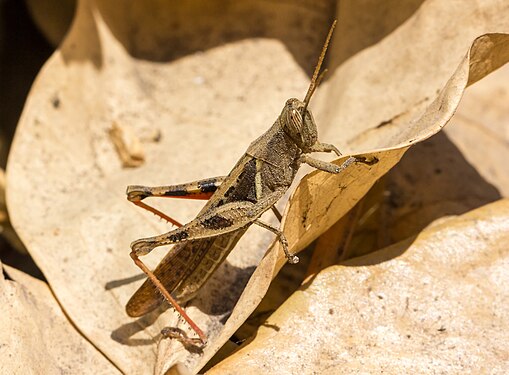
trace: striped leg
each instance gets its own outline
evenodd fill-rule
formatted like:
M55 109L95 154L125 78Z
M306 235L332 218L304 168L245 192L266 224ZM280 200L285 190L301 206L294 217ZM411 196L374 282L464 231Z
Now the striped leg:
M221 176L219 177L212 178L176 185L151 187L135 185L128 186L126 191L127 199L136 205L149 211L178 227L183 225L174 219L142 201L144 199L150 197L165 197L187 199L191 199L208 200L219 187L226 177Z
M199 199L208 200L223 182L226 177L216 177L183 184L167 186L151 187L132 185L127 187L127 199L136 205L149 211L177 226L181 228L182 224L158 210L142 202L143 199L150 197L167 197L189 199ZM205 334L187 314L184 309L180 306L153 273L139 258L135 251L132 251L130 255L134 262L148 277L165 298L176 310L197 334L199 338L198 341L204 345L207 340ZM180 340L186 345L192 345L196 343L195 339L185 337L183 334L174 333L172 336Z

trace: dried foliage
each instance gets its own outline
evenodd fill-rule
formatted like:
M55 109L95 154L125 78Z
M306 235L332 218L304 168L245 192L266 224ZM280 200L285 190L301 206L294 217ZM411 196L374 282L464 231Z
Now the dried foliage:
M506 304L508 207L509 175L503 163L508 153L508 89L500 78L476 83L464 109L459 105L466 88L509 62L509 7L506 2L374 1L263 2L257 1L166 2L158 0L131 2L80 0L69 33L40 72L27 99L9 155L6 191L11 224L46 278L51 289L14 270L7 270L14 281L2 280L2 298L12 306L1 322L10 334L7 348L0 346L0 361L14 371L54 372L195 373L207 366L211 373L265 372L286 373L348 373L383 369L389 372L507 372L508 365ZM123 306L144 279L128 255L130 241L168 231L169 226L126 202L124 192L127 184L166 185L226 174L250 143L273 123L288 97L303 97L328 28L335 17L340 20L326 62L330 71L311 104L322 142L333 143L346 155L361 155L379 161L373 165L355 164L339 175L302 169L299 181L280 207L284 209L282 226L294 253L317 241L304 283L258 329L255 339L231 355L238 345L229 340L259 305L286 260L272 234L256 227L249 230L231 255L187 308L189 314L210 336L204 351L188 351L176 340L162 339L160 330L168 325L188 329L173 311L162 308L140 319L127 318ZM156 205L182 222L193 218L201 204L165 201ZM29 357L35 354L49 363L25 361L20 368L8 355ZM52 308L35 312L22 290ZM22 306L26 325L12 320L16 305ZM153 267L164 251L156 250L146 262ZM507 69L493 73L506 79ZM35 334L31 325L46 327ZM65 361L78 356L74 367ZM440 132L449 121L451 131ZM74 343L63 348L52 343Z

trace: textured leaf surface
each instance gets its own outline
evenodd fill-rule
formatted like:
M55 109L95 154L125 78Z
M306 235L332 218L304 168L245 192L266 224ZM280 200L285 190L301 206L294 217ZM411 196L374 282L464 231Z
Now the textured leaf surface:
M337 266L330 267L305 281L300 290L295 293L259 328L255 340L211 370L207 374L236 374L241 366L244 374L267 372L282 374L301 373L345 374L360 372L415 373L483 373L504 374L509 367L509 351L505 343L509 340L508 311L509 294L507 290L509 258L509 201L502 200L460 216L444 220L424 230L417 236L366 256L353 259Z
M0 316L0 360L2 372L13 374L69 374L73 373L92 374L120 374L118 370L71 325L49 289L44 283L10 267L4 265L4 270L14 281L5 279L1 273L0 288L0 302L2 309Z
M378 18L381 5L364 6L377 17L367 29L373 33L357 30L350 36L341 20L359 13L362 6L343 2L335 9L335 2L300 3L220 2L169 4L162 1L138 2L120 6L112 2L80 0L73 25L63 43L41 71L26 102L11 151L7 173L7 201L12 223L46 278L66 313L82 333L125 373L162 373L179 361L194 372L203 367L254 310L284 261L277 245L270 246L274 235L252 227L235 250L187 309L190 315L209 334L209 343L202 354L190 353L175 341L161 340L160 329L178 324L178 317L171 311L158 311L136 320L127 318L123 306L142 280L128 255L130 241L168 231L169 227L126 202L124 192L127 184L165 185L226 174L249 144L274 122L287 98L304 96L315 61L335 11L341 25L330 47L329 74L312 103L321 141L335 144L346 154L361 154L379 161L371 166L356 164L338 176L314 172L300 182L287 205L283 226L294 251L299 251L323 233L361 199L371 186L399 161L408 148L438 132L451 118L467 85L477 81L509 60L509 38L503 33L509 31L504 2L458 3L427 1L399 8L395 1L384 25ZM141 143L144 162L139 168L125 169L110 136L113 126L128 130ZM163 201L157 205L181 221L191 220L200 207L199 203ZM161 251L150 256L146 263L154 267Z

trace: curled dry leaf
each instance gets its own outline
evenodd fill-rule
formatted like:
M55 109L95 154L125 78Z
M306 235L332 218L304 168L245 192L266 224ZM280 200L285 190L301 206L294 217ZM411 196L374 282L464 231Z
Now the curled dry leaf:
M140 275L128 256L130 241L168 231L168 226L129 205L123 195L127 184L164 185L226 174L251 142L272 124L288 96L303 97L309 81L303 70L311 71L332 18L334 2L318 2L311 8L303 4L244 2L228 3L208 2L206 9L187 3L135 2L119 7L107 1L80 0L71 32L37 77L22 115L9 159L7 193L12 222L64 308L79 330L125 373L162 373L179 361L195 373L214 355L256 306L284 261L276 245L263 257L273 235L253 227L187 309L190 316L209 333L209 343L202 353L190 353L175 341L161 340L160 331L165 325L176 326L179 318L171 311L159 311L132 321L125 316L124 305L139 283ZM377 179L388 171L411 145L436 133L451 117L468 82L474 82L507 61L508 37L494 33L479 38L464 57L475 38L485 33L509 31L509 25L499 1L467 4L450 11L446 2L426 1L407 21L387 37L339 66L345 56L336 53L344 36L338 36L331 45L331 74L312 103L321 141L335 143L342 151L378 159L375 165L356 164L338 177L316 172L302 180L288 205L283 224L295 252L303 248L328 228L359 200ZM161 134L161 142L145 145L146 163L134 170L123 169L107 133L114 120L126 125L142 140L157 129ZM161 207L183 222L192 218L200 206L162 201ZM153 267L156 254L146 262Z
M2 310L0 317L1 326L0 335L0 367L5 374L69 374L73 373L92 374L119 374L120 372L70 324L48 287L45 283L5 265L4 270L14 281L6 280L0 271L0 303Z
M466 91L455 114L443 132L411 148L396 166L374 186L358 205L321 236L315 247L312 269L317 270L317 265L336 264L341 260L368 253L415 235L431 222L443 216L460 214L507 196L509 187L509 171L501 161L509 157L509 133L505 130L509 116L509 109L506 104L509 94L506 83L509 78L509 64L501 68Z
M509 80L509 65L505 66L469 89L450 125L446 129L446 134L465 157L468 163L477 171L483 179L497 190L501 196L509 197L509 170L503 161L509 159L509 131L507 125L509 117L509 109L507 105L509 98L509 88L506 84Z

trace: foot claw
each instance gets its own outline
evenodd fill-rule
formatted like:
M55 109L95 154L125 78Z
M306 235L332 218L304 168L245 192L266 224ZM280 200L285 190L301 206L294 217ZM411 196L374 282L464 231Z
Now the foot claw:
M161 334L166 338L175 339L181 342L186 348L191 349L193 346L196 350L200 351L206 346L207 342L206 338L192 338L188 337L186 333L181 329L174 327L166 327L161 330Z
M288 263L292 264L296 264L299 263L299 257L294 255L290 255L286 258L288 259Z

